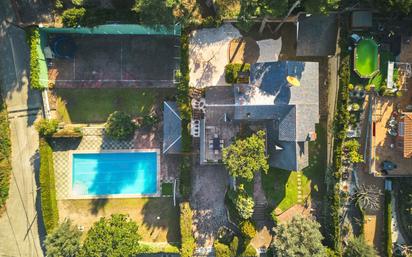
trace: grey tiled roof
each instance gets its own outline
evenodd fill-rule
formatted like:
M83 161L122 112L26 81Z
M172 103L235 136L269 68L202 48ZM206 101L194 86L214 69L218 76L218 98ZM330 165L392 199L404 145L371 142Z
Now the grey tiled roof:
M332 55L334 55L336 51L337 34L338 28L337 15L333 14L323 15L300 16L299 18L297 46L296 52L296 56L301 56L322 57Z
M164 102L163 121L164 121L163 128L163 153L179 153L181 150L181 123L180 114L176 102Z

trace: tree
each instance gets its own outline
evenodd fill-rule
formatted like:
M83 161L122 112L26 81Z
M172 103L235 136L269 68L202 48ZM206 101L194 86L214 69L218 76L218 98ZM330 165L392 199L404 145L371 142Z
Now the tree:
M340 0L305 0L304 3L304 7L306 11L307 12L312 14L323 13L321 14L326 14L330 11L336 10L339 6Z
M84 8L72 8L64 11L62 15L62 22L64 27L75 27L79 26L82 22L84 18L86 13L86 9Z
M405 15L410 14L410 13L412 9L412 0L369 0L370 4L377 7L382 11L386 13L397 14L395 13L400 14L400 13Z
M58 121L55 119L43 119L43 118L37 121L36 120L35 127L37 131L38 131L41 136L47 137L51 136L55 133L57 132L58 126Z
M62 223L50 234L48 234L44 242L44 245L46 249L46 255L49 257L74 257L78 255L80 248L80 238L82 233L76 228L72 225L71 221L67 219Z
M262 17L265 19L268 17L278 17L283 16L287 12L288 6L288 0L276 0L278 1L268 0L253 1L247 0L240 0L241 5L240 12L238 19L242 28L246 31L250 29L253 24L251 20L255 17Z
M134 132L135 128L135 124L132 122L131 117L127 114L122 112L116 111L109 116L105 127L107 135L115 139L121 140L126 139L132 136Z
M357 237L359 238L352 238L350 239L346 248L344 252L343 257L373 257L377 256L377 252L375 250L372 246L368 245L362 237Z
M253 179L254 173L261 171L267 172L269 168L268 162L265 153L265 131L258 131L257 133L245 139L238 140L233 144L223 150L223 162L228 169L231 176L236 177L240 177L250 181Z
M352 139L354 140L349 140L344 142L344 146L343 147L345 152L347 152L348 159L353 163L359 163L364 162L362 155L359 152L360 147L360 143L356 140Z
M273 244L274 256L281 257L324 257L326 253L326 249L322 244L323 237L319 231L320 225L319 223L313 220L299 216L294 216L292 220L285 224L279 224L275 229L276 237Z
M237 195L234 202L235 204L236 209L239 215L242 219L246 220L252 217L254 209L254 203L253 198L245 194L241 193Z
M246 221L241 222L240 226L240 230L244 239L249 240L255 237L256 233L256 231L254 225L248 220L244 220Z
M196 247L196 243L192 232L193 216L192 210L191 210L189 202L184 202L180 204L180 222L181 244L181 256L184 257L192 257L195 249Z
M174 23L173 10L173 5L176 3L172 0L136 0L136 1L132 10L138 13L142 22L142 23L152 25L160 25L158 24L170 25Z
M117 257L126 256L133 256L141 252L142 247L138 244L141 237L138 233L138 227L137 223L129 219L128 216L120 214L115 214L108 218L103 217L97 222L93 226L88 232L82 247L80 256L88 257L95 256Z
M352 197L352 198L357 205L358 203L361 208L366 209L368 208L372 210L377 210L380 206L380 197L383 193L374 185L367 185L361 184L355 191L355 192Z

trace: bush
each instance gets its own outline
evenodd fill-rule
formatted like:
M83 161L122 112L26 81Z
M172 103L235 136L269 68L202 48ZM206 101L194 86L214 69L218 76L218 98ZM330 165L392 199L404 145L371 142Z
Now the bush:
M54 138L80 138L83 136L81 128L75 127L67 127L62 129L61 129L56 132L51 136Z
M30 87L34 89L43 89L43 88L40 83L40 66L39 61L38 48L40 44L40 34L38 28L32 28L27 31L27 35L29 43L30 49Z
M143 253L136 255L139 256L145 257L149 255L147 254L156 253L164 253L179 254L180 252L179 248L175 246L171 245L161 245L147 244L141 243L141 252Z
M233 256L230 251L229 246L225 245L226 244L221 243L216 240L214 243L215 256L218 257L229 257Z
M193 225L192 217L193 215L190 206L189 202L184 202L180 204L180 222L181 244L181 256L184 257L192 257L196 246L195 240L192 231L192 223Z
M161 194L164 196L168 196L173 195L173 183L162 183L161 186Z
M39 146L40 158L40 169L39 173L41 201L41 206L43 218L44 223L47 234L51 233L58 225L59 216L58 212L56 196L55 177L53 165L53 155L52 148L44 138L40 138Z
M249 243L246 247L246 249L241 253L240 253L239 257L254 257L258 256L257 253L256 249L251 245Z
M142 120L141 125L141 127L152 127L158 123L159 122L159 118L155 115L151 114L152 115L145 115Z
M240 230L242 234L242 236L245 240L249 240L255 237L256 233L256 231L254 226L251 221L247 220L244 220L240 225Z
M234 201L236 209L239 215L242 219L246 220L252 217L254 209L254 203L253 198L245 194L238 194Z
M231 254L231 256L237 256L237 254L239 246L239 241L238 237L235 236L231 242L230 241L229 247Z
M10 161L11 153L10 130L9 127L8 114L5 106L2 101L2 99L0 96L0 210L4 206L9 195L9 190L11 170L11 159Z
M191 157L187 156L185 156L181 158L180 165L180 184L179 186L180 192L184 200L188 200L190 196L191 192L191 176L192 162Z
M246 63L242 64L227 64L225 68L225 79L227 83L235 83L239 82L239 77L238 79L239 72L250 72L250 64Z
M131 117L127 114L123 112L116 111L113 113L109 115L111 116L109 116L105 127L107 135L112 138L119 140L124 140L129 138L134 135L135 125L132 121Z
M49 137L56 133L58 128L58 121L55 119L43 119L43 118L35 122L35 127L39 134L44 137Z
M385 242L384 240L385 246L385 248L386 256L391 257L392 255L392 246L393 248L392 239L392 206L391 202L392 202L391 192L387 190L385 190L385 208L384 213L385 229L384 234Z
M64 27L76 27L80 26L83 22L85 18L86 13L86 9L84 8L72 8L64 11L62 15L62 22Z
M50 234L45 238L44 245L46 249L46 256L51 257L59 257L63 256L68 257L72 257L77 256L80 250L80 240L82 233L74 225L73 227L70 220L66 220L61 224Z

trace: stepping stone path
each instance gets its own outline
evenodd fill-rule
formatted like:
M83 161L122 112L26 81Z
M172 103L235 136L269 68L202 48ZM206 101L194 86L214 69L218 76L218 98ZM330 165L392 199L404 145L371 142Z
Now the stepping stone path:
M298 172L297 177L297 183L298 187L297 185L298 191L297 200L298 204L302 204L302 185L301 176L301 172Z

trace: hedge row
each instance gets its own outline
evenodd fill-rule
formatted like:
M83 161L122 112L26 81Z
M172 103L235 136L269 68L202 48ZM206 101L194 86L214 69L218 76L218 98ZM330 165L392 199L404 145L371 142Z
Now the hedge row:
M40 152L40 174L41 202L42 214L45 227L47 234L51 232L54 228L58 226L59 215L57 206L56 193L55 181L53 163L53 157L52 148L44 138L40 138L39 150Z
M182 156L180 160L180 177L179 190L184 200L188 200L190 196L191 192L191 178L192 160L190 156Z
M183 30L181 38L181 54L180 73L177 77L178 81L177 90L177 101L179 108L182 121L182 152L191 152L191 138L189 128L191 117L191 107L189 93L189 36L187 32Z
M130 10L120 9L104 9L98 8L86 9L82 7L80 8L73 8L65 10L62 14L62 22L64 27L79 27L77 26L92 27L106 23L109 21L122 21L128 23L136 23L138 20L138 15L134 12Z
M184 202L180 204L180 223L181 245L181 257L192 257L196 247L195 239L192 232L193 216L193 215L189 202Z
M27 31L27 36L29 43L28 41L30 48L30 84L31 88L36 89L43 89L40 83L40 67L39 62L38 47L40 43L40 36L39 29L37 28L32 28Z
M3 102L2 97L0 97L0 210L4 206L9 195L9 190L11 170L11 163L10 159L11 155L11 150L10 133L8 117L6 106Z
M391 257L393 248L392 250L393 245L392 240L392 201L391 192L387 190L385 190L385 202L384 217L385 231L384 235L385 239L384 241L385 245L385 253L387 257Z

